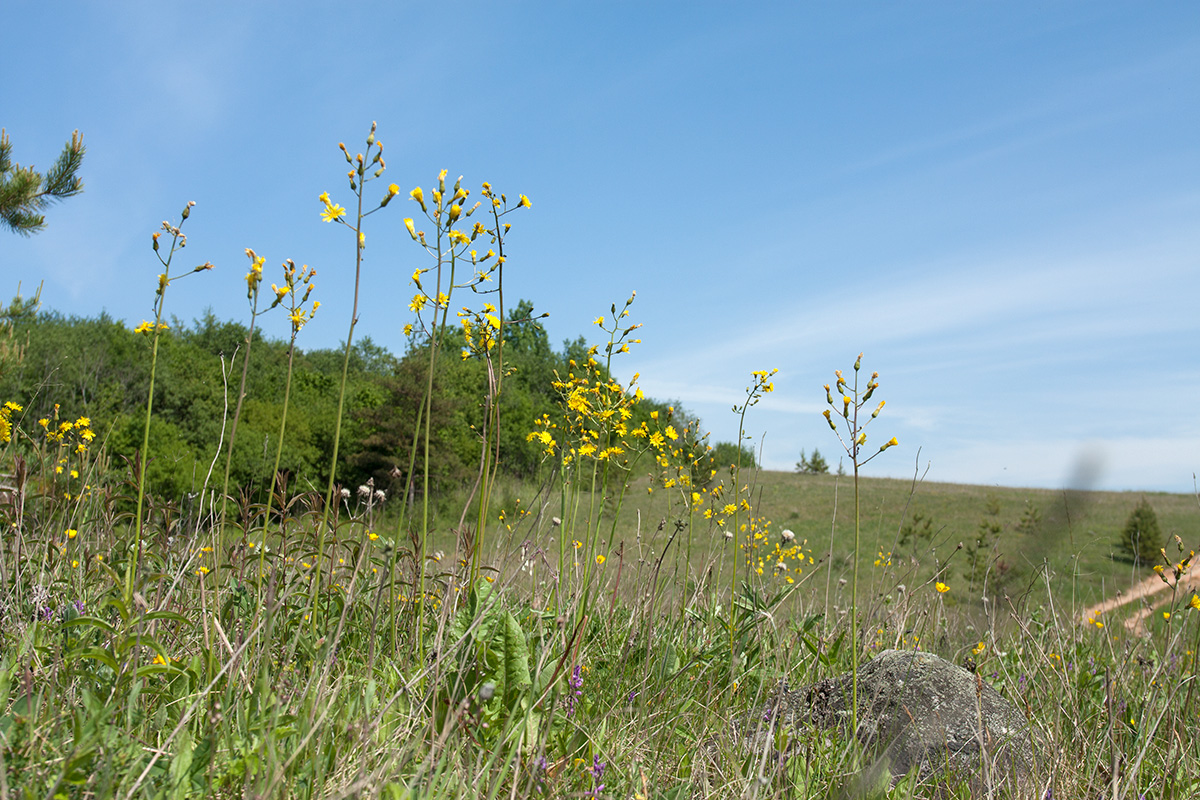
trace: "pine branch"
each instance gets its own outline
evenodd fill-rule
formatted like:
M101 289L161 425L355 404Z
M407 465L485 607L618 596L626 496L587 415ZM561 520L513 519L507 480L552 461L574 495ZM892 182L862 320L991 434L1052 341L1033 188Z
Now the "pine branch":
M81 166L86 149L82 142L82 137L78 130L74 130L70 144L66 145L63 152L45 177L42 195L58 200L73 196L83 191L83 181L75 175Z
M5 129L0 128L0 180L3 180L3 175L11 170L12 166L11 158L12 148L11 142L7 136Z
M79 130L73 132L72 138L45 177L31 168L24 168L11 160L12 145L4 130L0 128L0 219L14 232L27 237L45 228L45 218L40 212L52 203L83 191L83 182L77 175L86 151Z

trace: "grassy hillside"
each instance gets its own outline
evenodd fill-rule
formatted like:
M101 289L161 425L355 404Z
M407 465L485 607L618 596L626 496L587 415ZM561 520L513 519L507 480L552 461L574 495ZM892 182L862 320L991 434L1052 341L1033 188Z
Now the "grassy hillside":
M1120 532L1137 502L1145 496L1157 514L1172 559L1181 557L1172 537L1179 536L1188 550L1200 548L1200 504L1194 496L1163 493L1079 491L996 487L873 478L860 479L860 523L863 534L859 568L876 577L864 589L878 596L901 584L912 586L940 579L951 587L950 598L967 607L982 606L985 585L972 585L964 573L974 572L970 547L985 522L1000 527L993 547L973 557L991 564L987 579L994 597L1022 600L1035 590L1043 596L1047 587L1074 608L1088 606L1152 574L1151 564L1136 565L1119 547ZM745 474L754 514L769 521L769 539L778 540L784 528L792 531L815 559L827 567L820 580L806 582L807 591L826 592L825 581L849 577L853 547L854 515L853 477L763 471ZM644 478L631 481L622 503L612 546L637 547L640 558L658 558L671 543L664 561L686 560L690 532L692 574L719 560L725 544L724 527L703 518L702 509L692 515L686 502L691 490L665 489ZM541 520L534 514L495 546L502 550L530 537L544 536L541 546L552 545L555 532L548 517L565 516L560 496L540 494L533 485L507 485L501 494L509 521L522 509L544 508ZM593 497L585 492L577 502L585 509ZM875 561L890 564L885 581ZM917 531L905 538L903 529L915 522ZM453 543L443 536L439 546L452 550ZM615 488L607 502L615 508ZM597 494L596 505L606 502Z

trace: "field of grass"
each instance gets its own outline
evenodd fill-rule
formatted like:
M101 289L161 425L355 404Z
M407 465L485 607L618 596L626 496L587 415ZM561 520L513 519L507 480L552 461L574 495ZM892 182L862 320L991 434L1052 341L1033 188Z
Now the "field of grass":
M1174 592L1145 637L1079 614L1086 605L1154 572L1116 555L1118 533L1137 499L1133 495L1005 489L737 470L708 472L708 447L690 422L640 408L641 390L612 378L611 361L635 342L629 299L596 321L607 341L572 357L552 382L556 412L522 422L544 461L542 484L517 482L499 469L504 341L511 323L491 302L459 315L460 338L446 338L453 290L472 298L486 278L500 282L508 213L530 206L483 185L481 222L467 223L466 188L445 186L445 174L408 195L429 233L405 220L413 240L432 261L414 274L413 327L430 361L412 431L404 430L408 503L373 486L340 485L338 458L354 321L347 336L326 473L284 476L264 498L229 479L253 335L247 337L240 387L231 385L203 490L176 502L147 492L146 465L171 455L151 448L157 362L172 268L191 206L152 240L159 263L154 319L138 327L151 368L140 448L126 463L114 459L81 407L34 420L13 397L0 410L0 734L0 798L636 798L690 798L716 758L722 778L709 797L971 797L969 786L947 777L863 782L872 765L850 730L796 730L790 760L748 752L721 738L733 720L756 713L782 681L794 687L850 672L884 648L919 648L958 661L965 659L1027 718L1040 747L1028 798L1192 798L1200 795L1196 650L1200 647L1200 596ZM479 469L458 495L429 491L438 350L454 346L489 375L469 437ZM861 450L875 376L859 387L857 362L850 382L839 379L826 416L859 466L897 443ZM1200 529L1196 498L1156 494L1150 498L1166 535L1164 578L1186 572ZM273 299L287 308L293 329L271 475L281 474L295 338L312 314L310 274L291 265ZM324 220L354 229L356 264L363 254L363 187L383 172L373 128L363 157L346 154L354 216L323 194ZM773 371L759 370L739 411L743 419L772 387ZM251 252L246 284L256 316L263 260ZM373 210L381 210L402 191L393 183ZM20 360L20 347L6 346L0 356Z

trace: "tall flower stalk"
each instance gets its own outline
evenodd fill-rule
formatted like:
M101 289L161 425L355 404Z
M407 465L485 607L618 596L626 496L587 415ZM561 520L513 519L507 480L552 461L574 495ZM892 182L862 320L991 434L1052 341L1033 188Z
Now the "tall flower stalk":
M296 338L303 327L315 314L320 306L320 301L314 301L309 309L304 308L314 288L313 279L317 271L305 265L298 272L294 261L288 259L284 264L284 285L280 287L272 284L272 290L276 296L273 306L286 303L291 330L289 342L285 387L275 458L271 473L262 539L259 555L259 579L265 575L265 558L267 538L285 436L293 371Z
M524 194L510 207L506 196L495 192L487 182L482 184L481 195L490 203L494 226L468 221L483 204L484 199L466 207L470 191L462 186L462 175L448 191L446 185L447 170L442 169L427 203L424 190L418 185L409 194L434 229L430 240L411 217L403 220L410 235L434 261L434 266L415 269L411 277L417 291L409 305L426 335L428 362L425 392L419 409L410 452L405 491L412 485L419 450L421 459L422 481L421 517L417 545L417 577L413 591L416 607L418 653L423 650L423 629L419 622L424 610L430 509L429 498L434 379L440 352L447 334L450 303L455 289L470 289L476 293L496 293L501 307L485 304L483 313L460 312L467 348L464 359L482 353L487 360L490 380L485 406L485 420L478 486L481 492L477 539L482 537L494 468L488 439L489 431L498 432L498 398L502 368L503 317L502 270L505 259L502 241L512 225L499 221L510 212L532 204ZM486 236L491 246L481 257L474 243ZM478 575L479 540L471 566L472 578ZM481 287L496 276L498 287L490 291ZM429 306L432 310L429 326L424 323L423 312ZM397 525L402 529L407 519L404 510ZM408 323L403 331L410 336L416 327ZM469 277L462 277L469 267Z
M736 585L738 568L741 526L740 517L743 511L749 513L751 508L747 498L739 498L741 484L740 480L742 461L743 443L746 439L745 428L745 418L748 410L759 402L763 396L774 391L773 377L778 373L777 369L752 371L752 385L746 388L746 399L740 406L736 405L731 409L739 416L739 429L736 458L733 476L734 502L733 515L733 537L728 537L731 550L730 605L729 615L731 670L735 668L736 627L735 623L736 603Z
M251 263L250 269L245 278L247 285L247 298L250 306L251 318L249 329L245 340L246 348L243 357L243 363L234 415L232 419L221 496L221 510L218 536L220 541L224 534L229 496L228 491L237 430L244 402L250 356L259 310L259 291L263 276L264 257L258 256L252 248L246 248L245 252ZM277 298L270 308L274 308L280 302Z
M366 184L382 175L386 167L382 157L383 144L375 139L376 125L373 121L364 152L352 157L344 144L338 145L351 169L347 173L350 190L355 197L356 207L353 224L345 219L346 209L331 200L328 191L318 197L324 207L321 216L327 222L335 222L353 231L355 248L355 276L352 309L344 352L342 375L340 381L333 443L327 488L324 500L318 538L318 547L314 558L311 603L312 608L311 619L314 631L317 624L316 606L321 582L322 563L335 485L349 363L353 344L353 335L358 319L358 310L365 236L362 223L366 217L387 206L400 190L396 184L390 184L384 196L376 207L364 212L364 196Z
M140 562L143 527L143 514L145 491L145 480L148 461L150 427L153 407L159 339L161 334L168 327L162 322L166 290L172 281L182 276L171 276L171 266L176 253L186 247L187 239L180 229L190 214L195 201L189 201L181 213L179 225L172 225L165 220L162 224L162 229L152 235L152 248L164 271L159 274L154 304L154 323L144 321L135 328L134 332L149 335L152 339L150 376L144 421L142 445L137 461L137 495L135 517L134 547L126 566L125 585L126 603L132 598L135 568ZM187 274L213 269L212 263L206 262L189 270ZM164 257L160 243L163 233L169 234L171 238Z
M846 382L840 369L835 371L835 386L840 398L840 402L835 402L829 384L824 385L829 407L822 413L852 462L855 507L851 607L852 703L851 707L852 721L851 729L857 734L858 678L860 655L857 610L860 543L860 495L859 478L861 468L887 449L899 443L894 436L864 459L867 438L865 429L883 410L886 401L881 400L868 417L859 418L878 386L878 372L872 373L865 386L860 389L859 376L863 354L860 353L854 364L853 386ZM849 438L843 438L834 419L835 414L843 419L848 426Z

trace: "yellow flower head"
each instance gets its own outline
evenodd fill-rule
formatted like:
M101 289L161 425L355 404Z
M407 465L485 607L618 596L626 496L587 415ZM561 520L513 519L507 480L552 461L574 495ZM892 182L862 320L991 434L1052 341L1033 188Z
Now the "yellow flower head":
M935 588L937 592L943 594L949 591L950 587L946 584L940 581L935 584Z
M410 195L421 207L423 211L427 211L426 206L424 201L422 188L419 186L410 191Z
M327 222L331 222L340 218L345 215L346 211L343 207L337 204L333 204L326 207L321 213L322 219Z

